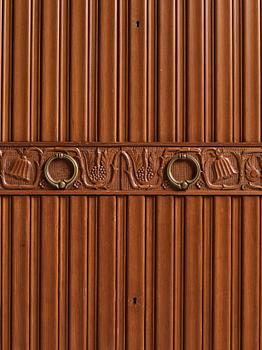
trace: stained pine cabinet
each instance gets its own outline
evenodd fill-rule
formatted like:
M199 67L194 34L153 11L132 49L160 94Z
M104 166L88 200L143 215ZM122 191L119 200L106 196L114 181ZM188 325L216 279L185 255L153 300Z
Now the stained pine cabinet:
M4 350L94 350L166 350L171 349L199 350L260 349L262 336L261 319L262 275L261 224L262 162L261 81L261 5L259 0L160 0L1 0L0 5L0 290L0 347Z

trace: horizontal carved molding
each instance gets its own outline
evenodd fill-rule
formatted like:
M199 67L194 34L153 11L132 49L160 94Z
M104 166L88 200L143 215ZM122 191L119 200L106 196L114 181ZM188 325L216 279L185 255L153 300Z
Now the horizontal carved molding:
M177 145L152 143L148 144L109 144L37 143L31 144L23 143L0 144L1 179L0 184L0 194L53 194L65 195L69 194L82 195L114 195L119 194L146 195L231 195L257 195L262 193L262 147L258 144L233 144L229 145L209 144L181 144Z

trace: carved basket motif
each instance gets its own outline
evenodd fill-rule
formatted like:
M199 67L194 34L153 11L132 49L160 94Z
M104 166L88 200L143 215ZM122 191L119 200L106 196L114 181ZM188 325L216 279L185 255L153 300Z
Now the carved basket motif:
M215 161L214 161L212 166L214 174L215 180L216 181L218 181L228 179L233 176L233 175L238 173L239 172L235 169L234 168L229 158L223 155L219 155Z
M15 178L24 180L28 182L30 182L32 179L33 174L32 163L28 160L26 156L21 156L21 158L18 158L14 160L9 168L6 172L9 175Z

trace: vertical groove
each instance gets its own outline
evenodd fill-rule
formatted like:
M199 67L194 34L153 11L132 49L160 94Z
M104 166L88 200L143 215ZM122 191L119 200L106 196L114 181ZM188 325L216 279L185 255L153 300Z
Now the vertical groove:
M61 349L60 348L61 337L60 339L61 331L60 333L61 325L61 317L60 319L61 311L61 261L61 198L57 196L58 202L58 211L57 226L58 224L57 233L58 239L57 248L57 296L56 294L57 302L57 331L56 329L57 335L57 349ZM60 135L60 129L59 131L59 137ZM59 126L60 128L60 124L59 122Z
M41 141L59 141L59 62L59 47L60 37L59 33L60 17L60 0L52 1L54 0L47 0L42 3L42 17L41 28L42 32L41 41Z
M12 115L10 119L12 125L11 134L11 141L28 141L30 137L30 85L31 59L30 61L31 53L31 33L30 29L31 19L31 1L27 0L23 4L13 3L13 24L12 43L13 47L12 66L13 74L12 85L10 84L12 90L11 95L12 93Z
M68 141L68 120L69 116L68 105L68 78L69 70L68 72L69 61L68 57L69 47L69 33L68 29L70 24L69 19L69 0L61 1L60 6L60 11L59 34L59 62L60 60L59 68L59 113L60 117L59 134L59 141Z
M9 213L8 218L8 233L10 238L9 239L9 263L8 261L9 269L9 273L10 277L9 282L9 307L10 317L8 327L9 327L10 347L11 349L13 344L12 333L13 311L12 298L12 280L13 276L12 265L12 261L13 255L12 257L13 252L12 247L12 232L13 226L12 219L12 209L13 211L12 204L12 199L13 198L9 197L8 208Z
M214 223L215 219L214 215L215 211L215 200L214 196L211 200L211 202L210 215L212 219L211 228L211 234L210 255L211 259L210 257L211 262L210 271L211 275L210 282L210 299L211 303L210 310L210 318L211 322L209 334L210 338L210 343L213 347L213 343L214 337L213 338L214 331L214 316L213 318L214 310L213 304L214 300L214 250L215 234L214 236L215 228Z
M128 74L127 69L128 65L127 61L128 35L128 6L127 2L119 0L119 24L118 28L119 42L118 52L119 51L118 57L119 61L118 66L118 96L119 100L118 111L119 118L118 119L118 141L122 142L127 141L127 107L128 85Z
M244 26L243 21L243 0L242 2L241 0L239 9L240 13L239 15L240 17L240 30L239 28L240 34L240 41L241 39L240 46L240 61L241 59L240 68L240 80L241 86L240 97L240 127L241 125L240 132L240 142L243 142L243 134L244 123L243 118L244 120L243 113L244 115L243 110L244 110L243 106L243 102L244 98L243 99L244 93L243 95L244 89L244 54L243 56L244 49L244 45L243 30Z
M29 205L29 219L28 217L29 225L29 230L28 255L29 255L28 260L28 311L27 315L28 321L28 347L30 350L31 342L31 315L32 314L31 307L32 303L31 292L32 288L31 287L31 274L32 268L31 270L32 254L31 256L32 251L31 247L32 237L32 221L31 219L33 215L32 212L32 197L28 197ZM30 126L31 124L31 119L30 121ZM30 136L31 134L31 129L30 131Z
M55 350L58 349L58 272L59 266L58 255L58 251L59 209L59 197L43 197L41 200L41 223L40 221L41 229L41 265L40 274L41 278L40 293L40 300L41 308L40 313L41 317L40 324L41 329L40 332L40 348L51 348ZM53 235L49 234L53 231ZM48 222L48 227L45 223Z
M213 273L213 349L217 350L222 348L226 349L230 348L231 310L231 244L231 234L232 230L231 223L231 198L227 196L225 197L214 197L214 230L213 261L214 266Z
M251 1L245 0L243 2L243 79L244 83L243 92L243 141L249 142L256 141L260 142L261 136L261 120L260 116L261 112L261 66L260 57L261 53L260 40L260 0Z
M144 318L145 345L144 346L145 350L150 350L155 348L154 337L154 321L156 316L155 313L155 298L154 294L155 290L155 229L156 221L155 217L156 211L156 197L146 197L146 232L145 259L145 320Z
M186 230L185 217L185 209L186 211L185 204L185 198L183 198L182 202L182 206L181 215L180 219L183 224L182 234L182 238L181 251L182 251L181 258L181 266L182 264L181 273L182 277L181 278L181 292L182 296L181 305L181 345L183 349L185 345L184 334L185 336L185 241L186 243L185 234Z
M116 249L117 253L116 254L117 269L116 278L116 293L117 297L116 310L116 342L116 349L119 350L125 348L125 292L125 235L126 219L125 215L126 199L125 197L118 197L117 200L117 209L116 218L117 222Z
M145 197L128 196L127 221L127 293L126 297L127 307L126 313L127 317L126 328L126 347L129 349L144 349L144 326L145 293L145 287L144 283L145 277L145 234L146 236L145 227ZM136 218L136 225L133 225L133 219Z
M203 0L189 0L187 3L187 15L186 19L187 23L186 42L187 51L186 54L186 70L187 74L186 81L187 90L186 99L186 107L187 105L186 118L187 122L186 129L186 141L197 142L203 141L204 137L203 132L204 134L204 42L203 38L204 14L204 6Z
M3 201L3 195L0 199L0 307L0 347L3 348L3 342L2 344L3 334L3 326L2 328L3 320L3 306L2 308L3 302L3 297L2 299L3 293L3 278L2 280L3 274L3 217L2 213Z
M163 142L167 141L174 142L176 137L175 133L176 127L176 112L175 97L176 93L175 86L176 74L175 70L176 64L175 37L176 33L174 30L173 23L175 23L175 4L173 0L164 1L158 1L158 11L157 13L158 17L157 21L158 27L157 45L158 53L157 79L158 87L158 96L157 94L158 108L158 131L159 141Z
M148 1L148 19L147 28L148 32L147 49L147 111L147 116L148 120L147 131L147 141L150 142L157 141L156 137L157 129L157 112L156 93L157 79L156 62L157 58L156 55L157 51L156 50L157 42L156 38L157 34L156 32L157 24L156 10L157 6L157 0Z
M88 11L88 1L85 0L81 2L77 1L72 1L70 10L71 20L70 29L71 27L70 58L70 133L70 141L88 141L88 114L89 110L88 105L88 82L89 76L88 72L89 58L87 54L88 36L89 31L88 31L90 16L87 15Z
M240 237L239 242L239 315L240 319L239 324L239 340L240 348L242 348L242 319L243 315L242 302L242 273L243 249L243 229L242 225L243 207L243 198L240 198L239 200L240 204L240 208L239 223L239 233Z
M86 331L87 329L87 316L86 312L87 308L87 290L86 288L87 284L88 268L87 264L88 260L87 243L88 238L86 234L88 227L88 220L85 214L88 209L87 202L87 198L83 197L70 197L70 219L69 226L70 230L69 271L69 277L70 281L69 288L69 306L70 310L69 327L68 332L70 336L69 341L69 349L86 349L88 340ZM82 219L80 221L78 215L80 215Z
M177 1L177 99L177 132L176 141L179 142L184 141L185 117L185 96L186 96L185 92L186 88L185 73L185 49L186 45L185 38L185 2ZM158 49L159 52L159 46Z
M39 228L38 223L40 219L38 213L39 215L39 198L35 197L31 197L31 222L30 245L30 349L39 348L39 247L40 243L39 236Z
M204 18L205 24L205 40L204 44L205 52L205 78L204 82L205 86L204 92L205 100L205 135L204 139L206 143L212 141L212 0L205 0L205 14Z
M56 135L57 141L62 141L60 140L61 134L61 103L60 105L61 99L61 1L63 0L57 0L57 29L57 36L58 36L56 45L57 61L57 74L56 78L57 84L57 137Z
M242 294L242 344L243 348L251 348L255 349L259 348L259 317L260 319L259 310L259 298L260 288L259 284L260 266L260 207L260 201L259 197L243 197L243 208L242 225L243 229L242 260L242 287L243 285Z
M216 29L215 31L216 25L215 8L215 4L213 0L211 3L211 81L212 85L211 90L211 141L214 142L216 138L215 137L215 109L216 105L215 94L215 60L215 39Z
M259 248L259 349L261 349L261 345L262 339L261 335L262 327L261 321L262 323L261 316L261 312L262 308L261 301L261 295L262 291L261 286L262 281L261 277L262 271L262 264L261 266L262 258L262 234L261 236L262 228L262 211L261 198L260 196L259 203L260 220L259 225L259 243L260 241Z
M11 340L10 337L10 329L11 317L10 313L11 309L10 298L11 288L11 268L10 264L11 260L10 249L11 244L10 235L9 225L10 221L9 217L10 215L10 198L4 196L2 199L2 246L2 290L1 311L2 315L1 332L2 335L1 340L1 344L3 349L9 349Z
M30 85L30 141L38 141L38 129L39 113L38 115L40 101L39 100L38 90L39 86L39 74L40 70L39 59L39 43L40 21L39 10L41 6L39 1L33 0L31 7L32 11L31 18L31 63L31 69L30 76L31 74Z
M88 270L87 274L88 280L88 303L88 316L87 326L88 350L96 349L97 345L96 339L97 329L97 291L97 279L96 275L97 267L96 261L97 257L97 250L96 245L97 237L97 199L94 197L89 197L88 200L87 216L94 219L88 221L88 253L87 260Z
M128 96L128 119L129 137L128 141L139 142L145 142L147 137L146 108L146 78L147 74L146 67L146 57L145 53L147 29L146 26L146 0L136 0L129 3L129 22L128 26L129 30L128 51L129 55L128 59L129 63L129 73Z
M155 302L156 314L156 324L155 345L157 349L170 349L173 343L173 304L174 282L173 278L174 274L173 267L174 269L174 239L173 235L174 229L174 222L173 218L174 206L174 197L157 197L156 202L156 277L156 298Z
M10 141L10 132L9 134L10 127L11 105L11 88L10 90L12 79L12 63L11 65L12 59L12 3L13 2L9 1L4 2L3 17L3 58L2 65L3 63L2 82L2 106L1 104L2 110L2 128L1 132L2 132L1 138L3 142Z
M185 197L185 242L184 249L185 255L184 259L185 263L184 270L184 276L185 280L184 285L184 334L184 347L187 348L202 349L202 324L203 320L202 309L202 278L203 248L202 244L203 238L203 231L202 212L203 198Z
M43 13L43 9L42 0L41 0L39 4L38 16L39 20L38 29L38 37L37 35L38 43L37 48L38 52L37 65L38 66L37 79L36 86L37 84L37 99L38 103L37 108L37 114L36 120L37 118L37 124L36 137L37 141L41 141L42 129L41 130L42 125L41 124L42 110L41 105L42 107L42 71L41 69L43 60L42 55L42 31Z
M212 243L212 199L208 197L203 198L203 325L202 335L203 337L203 349L210 349L212 342L211 336L212 318L211 314L212 304L212 292L211 288L212 278L212 269L211 271L212 263L211 249Z
M30 275L29 271L30 239L30 199L27 195L26 197L11 197L11 210L12 224L10 228L11 240L11 248L12 252L11 257L11 324L12 346L15 348L28 348L29 346L29 296L29 283ZM15 221L16 226L12 225Z
M174 202L174 231L175 235L174 250L174 350L178 350L182 348L183 341L182 332L183 331L182 327L183 319L182 321L183 295L183 287L182 283L183 277L183 265L182 263L183 255L182 251L183 247L183 229L184 221L182 221L183 203L183 198L179 197L175 197Z
M68 296L69 274L69 231L71 224L69 214L69 198L64 196L59 198L59 243L58 247L59 251L59 273L58 280L59 288L58 292L59 304L59 310L58 314L59 322L58 334L59 340L59 349L67 349L68 345L68 333L69 333L67 321L68 311Z
M98 246L98 264L97 268L98 276L98 310L97 319L98 331L97 338L98 342L97 346L102 349L107 347L114 349L115 347L115 321L116 293L115 289L116 269L116 263L115 259L116 249L115 242L116 244L116 196L112 197L98 197L98 241L97 239ZM107 327L110 323L111 327Z
M232 284L231 289L232 297L231 295L232 301L232 306L231 304L232 310L232 325L231 327L232 347L238 349L240 348L239 337L240 339L240 322L241 318L240 311L240 285L241 287L240 280L240 271L239 267L240 255L241 254L240 249L239 243L241 239L240 232L240 219L239 221L240 216L241 206L240 198L234 197L232 199Z
M214 80L215 88L215 141L220 142L228 142L232 141L233 114L232 95L232 39L232 2L227 0L222 0L215 3L215 48L214 46L215 72Z
M99 44L98 67L98 77L99 83L98 90L99 99L98 122L98 131L99 141L104 142L115 142L117 139L117 71L116 63L117 43L117 0L111 1L104 1L99 1L99 23L98 40Z
M97 38L98 32L98 0L90 0L89 3L89 22L88 20L89 26L89 51L88 55L89 59L89 68L88 66L89 74L88 73L89 78L88 85L89 89L88 93L89 113L89 128L88 126L89 132L89 142L93 141L97 141L98 126L97 123L97 91L98 89L97 72L98 67L97 62L97 52L98 42Z
M4 6L3 1L0 1L0 130L2 131L3 109L2 111L3 87L3 46L4 40ZM2 133L1 131L0 134L0 141L2 138Z

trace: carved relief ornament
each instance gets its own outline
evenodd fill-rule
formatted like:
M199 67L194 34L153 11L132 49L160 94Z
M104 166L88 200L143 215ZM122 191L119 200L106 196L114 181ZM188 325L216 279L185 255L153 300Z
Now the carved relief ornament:
M250 193L259 194L262 189L262 149L253 146L247 147L229 147L215 146L195 147L185 146L177 147L173 146L143 145L123 145L118 146L90 145L52 147L39 145L33 147L24 145L17 147L12 145L0 147L0 164L1 170L0 189L1 193L27 191L40 193L45 192L64 191L78 193L102 193L106 192L110 194L146 193L151 194L199 194L233 193L240 194Z

